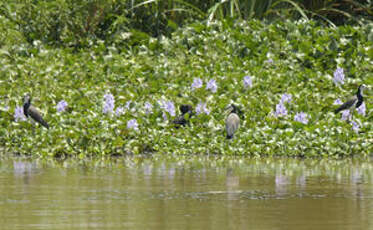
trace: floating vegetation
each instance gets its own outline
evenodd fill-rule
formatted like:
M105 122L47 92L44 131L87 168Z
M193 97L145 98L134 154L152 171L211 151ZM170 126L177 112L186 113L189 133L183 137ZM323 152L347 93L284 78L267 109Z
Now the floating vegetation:
M372 42L366 39L371 31L369 26L324 28L312 21L281 22L269 24L254 20L234 22L230 21L191 24L174 32L170 38L139 38L130 48L117 44L107 45L103 42L92 42L89 47L80 50L67 48L52 48L41 42L35 42L31 45L3 45L0 54L0 126L0 143L2 151L8 153L29 154L46 157L50 156L73 155L81 158L92 156L163 153L176 155L193 154L245 155L260 156L334 156L367 155L372 152L372 124L371 90L366 90L367 100L353 116L353 121L346 122L351 114L335 114L334 110L344 101L341 95L351 95L360 84L373 85L372 70ZM44 129L24 118L21 95L30 93L44 118L49 124L51 129ZM236 104L243 112L235 137L226 141L226 105ZM180 115L184 115L189 124L181 128L176 128L172 121ZM184 104L192 105L195 115L182 114L176 108Z

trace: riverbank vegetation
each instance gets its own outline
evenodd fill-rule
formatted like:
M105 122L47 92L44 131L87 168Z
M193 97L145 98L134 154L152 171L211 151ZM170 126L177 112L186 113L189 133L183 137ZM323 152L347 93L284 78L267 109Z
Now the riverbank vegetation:
M298 4L287 18L264 18L260 21L247 16L241 8L231 5L239 15L226 16L229 9L217 4L206 13L194 16L201 8L190 3L190 12L182 17L178 14L178 22L168 20L165 27L152 25L157 20L144 24L161 31L150 31L136 27L136 21L145 16L139 13L133 20L126 14L121 18L117 15L101 16L106 9L87 11L83 10L65 14L53 14L54 10L63 10L68 1L40 1L37 7L46 7L38 17L34 8L20 4L2 4L0 65L0 142L2 152L46 156L78 155L78 157L135 154L145 153L184 154L207 154L271 156L334 156L367 155L372 152L372 113L371 100L373 80L373 25L369 18L369 7L359 18L351 13L343 19L354 24L337 25L332 17L323 16L323 20L310 20L312 14L306 10L304 5ZM338 104L354 94L361 83L371 87L367 92L363 110L351 110L353 115L332 113ZM225 107L232 102L238 105L244 114L234 140L225 140ZM23 96L26 92L31 94L33 105L40 110L51 128L47 129L26 119L22 114ZM191 117L189 125L177 129L171 121L179 114L178 107L181 103L194 105L196 115ZM155 5L138 3L132 7L132 11ZM85 17L85 24L75 25L74 20L82 22ZM118 1L108 1L101 6ZM158 8L161 1L155 1Z

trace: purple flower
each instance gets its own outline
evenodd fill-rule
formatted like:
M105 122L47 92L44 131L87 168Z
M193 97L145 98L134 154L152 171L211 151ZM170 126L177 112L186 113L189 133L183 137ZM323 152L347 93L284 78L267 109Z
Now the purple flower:
M340 99L336 99L333 104L334 105L340 105L344 103L340 100Z
M153 105L151 103L147 102L146 101L144 107L145 109L145 113L148 114L152 113Z
M133 101L130 100L126 102L125 107L128 111L130 108L131 102Z
M292 95L290 94L288 94L284 93L281 98L281 102L279 103L285 103L286 102L290 103L292 99Z
M298 113L294 116L294 120L301 123L306 124L308 124L308 115L306 113L302 112L299 113Z
M112 94L108 93L104 95L104 100L103 113L112 113L114 109L115 99L114 101L114 96Z
M206 90L210 90L209 89L214 93L217 91L217 87L216 80L214 79L210 79L207 83Z
M192 90L197 89L202 87L203 83L201 79L199 78L194 78L193 82L191 88L192 86Z
M65 110L68 105L68 103L64 100L60 100L62 101L58 102L57 107L56 105L57 112L61 112L65 111Z
M124 112L124 107L117 107L117 109L115 111L115 115L118 116L122 115Z
M163 111L162 116L165 122L166 120L167 122L168 117L167 119L167 114L164 112Z
M21 106L17 106L14 113L14 118L16 122L21 121L26 121L27 119L25 115L24 116L23 107Z
M273 59L270 58L266 60L267 63L272 64L274 63Z
M344 77L345 77L343 68L338 67L334 72L333 76L334 74L334 76L333 80L335 84L340 84L338 83L343 84L344 82Z
M243 83L245 88L252 87L252 80L251 76L245 76L243 80Z
M286 108L282 102L280 102L280 103L276 105L276 109L275 116L277 117L286 116L287 114L288 113Z
M159 101L157 102L161 105L159 106L171 115L169 116L174 116L176 115L175 111L175 107L173 102L171 101Z
M352 125L353 132L354 130L356 134L357 132L358 134L360 127L355 121L351 121Z
M350 110L345 110L343 111L342 112L342 120L347 120L351 117L350 114Z
M132 119L128 121L127 124L127 129L132 129L137 130L138 128L138 124L136 119Z
M175 107L173 102L171 101L167 101L165 105L165 109L171 116L175 116Z
M366 106L364 102L357 108L357 112L361 115L365 116L366 112Z
M208 115L210 114L210 110L207 109L206 104L207 103L202 103L202 102L198 104L196 108L196 114L198 115L202 113L206 113L204 114Z

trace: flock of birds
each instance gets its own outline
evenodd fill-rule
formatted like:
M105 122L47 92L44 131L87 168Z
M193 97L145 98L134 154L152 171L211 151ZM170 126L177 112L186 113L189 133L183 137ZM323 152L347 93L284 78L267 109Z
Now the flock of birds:
M229 105L225 108L229 111L228 115L225 121L226 129L226 139L232 139L236 131L239 127L240 123L240 115L242 118L243 114L242 112L236 105L233 104ZM37 122L48 129L49 129L49 125L43 118L39 111L35 107L31 105L31 97L28 93L24 98L23 110L25 117L30 117ZM345 102L334 111L336 114L344 110L355 108L359 108L362 104L364 99L363 96L363 92L367 87L363 84L358 87L356 94L351 98ZM189 118L194 115L193 108L191 105L185 104L179 107L181 115L177 117L172 122L178 127L187 125Z

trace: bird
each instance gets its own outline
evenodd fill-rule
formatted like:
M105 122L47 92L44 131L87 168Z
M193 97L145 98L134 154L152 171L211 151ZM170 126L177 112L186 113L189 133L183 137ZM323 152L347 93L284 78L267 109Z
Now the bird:
M233 104L230 105L226 107L228 108L226 109L230 110L229 114L226 119L225 124L226 122L226 134L227 134L226 138L228 139L232 139L236 130L239 128L240 122L240 118L238 114L239 114L243 113Z
M181 126L185 126L189 121L188 119L193 116L193 108L192 106L187 104L182 104L184 105L180 105L179 109L181 113L181 115L177 117L173 120L173 122L176 126L176 128L179 128ZM186 115L189 115L187 118Z
M31 96L28 94L27 93L24 97L23 111L25 116L28 117L30 116L32 119L39 123L46 128L49 129L49 125L48 124L42 117L40 113L35 107L31 105Z
M365 90L367 88L366 85L362 84L358 87L358 89L355 95L349 99L349 100L344 103L334 111L335 113L336 114L343 110L350 109L355 106L355 108L359 108L362 104L364 100L363 95L363 90Z

